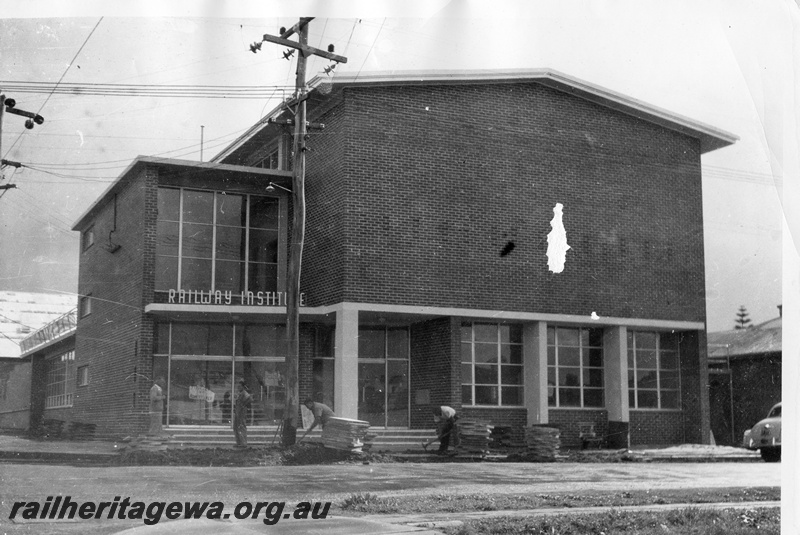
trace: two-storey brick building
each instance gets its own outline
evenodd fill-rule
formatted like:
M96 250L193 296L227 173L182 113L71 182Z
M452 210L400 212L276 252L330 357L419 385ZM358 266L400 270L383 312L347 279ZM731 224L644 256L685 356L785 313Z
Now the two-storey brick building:
M308 105L309 121L325 125L309 132L306 180L307 221L302 273L300 390L330 404L339 416L368 420L375 427L429 428L431 405L451 404L465 417L506 425L558 424L567 446L577 440L577 422L592 422L613 443L651 444L707 441L709 434L706 355L701 154L735 142L730 134L556 72L536 71L345 75L314 81ZM74 225L83 235L79 291L81 298L75 348L76 365L88 366L90 381L76 390L70 417L95 421L103 434L118 435L145 428L147 395L153 377L163 375L168 381L167 425L229 426L232 383L244 377L256 399L252 425L270 425L283 418L285 287L291 217L291 127L280 125L291 114L280 107L208 163L139 157ZM562 226L568 244L563 271L549 269L548 235Z

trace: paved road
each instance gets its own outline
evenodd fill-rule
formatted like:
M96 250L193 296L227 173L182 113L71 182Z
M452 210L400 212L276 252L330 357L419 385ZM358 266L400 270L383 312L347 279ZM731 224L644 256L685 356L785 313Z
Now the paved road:
M780 486L781 465L765 463L715 463L628 463L605 464L583 463L484 463L334 465L328 466L226 468L222 467L76 467L57 465L0 464L1 513L11 500L43 500L49 495L61 494L84 500L113 500L114 496L127 496L137 500L216 500L232 503L247 500L337 500L362 491L387 496L409 494L460 494L483 493L515 494L596 490L621 490L764 486Z

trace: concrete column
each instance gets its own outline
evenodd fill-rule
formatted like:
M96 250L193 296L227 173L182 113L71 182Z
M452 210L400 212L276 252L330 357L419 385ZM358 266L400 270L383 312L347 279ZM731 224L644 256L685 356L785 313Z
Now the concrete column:
M610 447L629 447L629 433L630 419L628 389L627 330L625 326L605 328L603 341L605 382L605 400L608 413L609 429L608 443Z
M547 371L547 322L537 322L523 325L523 358L524 380L524 400L527 411L527 425L536 425L547 424L549 421Z
M335 378L334 385L334 399L336 416L354 419L358 419L358 311L343 305L336 313L334 361Z

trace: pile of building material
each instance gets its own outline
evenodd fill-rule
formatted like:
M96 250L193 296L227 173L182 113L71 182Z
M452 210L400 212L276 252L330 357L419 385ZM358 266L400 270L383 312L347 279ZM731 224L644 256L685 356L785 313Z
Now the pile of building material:
M491 437L493 426L483 422L468 420L459 420L457 424L458 440L457 450L459 455L482 456L489 453Z
M490 448L493 452L509 454L522 453L527 450L527 444L525 440L523 428L519 427L505 426L494 426L491 432Z
M560 430L556 428L537 426L525 427L525 440L527 447L524 453L525 459L531 461L555 461L560 445Z
M369 422L345 418L331 417L326 423L321 436L321 442L325 447L339 450L348 451L355 453L361 453L366 449L368 450L372 444L367 438L368 430L370 426Z

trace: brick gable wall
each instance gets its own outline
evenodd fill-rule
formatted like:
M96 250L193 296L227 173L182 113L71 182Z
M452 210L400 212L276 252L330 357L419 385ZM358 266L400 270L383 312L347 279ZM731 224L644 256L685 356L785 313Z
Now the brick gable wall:
M321 296L318 304L334 300L580 314L699 321L704 319L704 277L699 142L692 138L537 84L387 87L346 89L343 104L324 119L333 127L313 137L308 179L309 237L303 283L309 294ZM556 202L564 204L564 221L569 245L565 272L557 275L547 270L547 236ZM513 244L510 254L500 254Z

